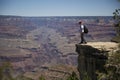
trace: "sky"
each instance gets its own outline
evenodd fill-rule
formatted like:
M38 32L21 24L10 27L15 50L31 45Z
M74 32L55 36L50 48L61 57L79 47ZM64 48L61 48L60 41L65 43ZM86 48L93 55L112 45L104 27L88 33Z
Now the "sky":
M8 15L25 16L113 16L113 12L116 11L114 10L120 8L120 2L117 1L119 0L0 0L0 15Z

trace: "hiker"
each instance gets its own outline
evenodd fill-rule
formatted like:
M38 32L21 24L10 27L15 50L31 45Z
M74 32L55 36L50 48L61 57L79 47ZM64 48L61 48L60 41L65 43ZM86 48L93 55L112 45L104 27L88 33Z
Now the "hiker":
M87 43L84 37L84 35L88 33L88 29L84 26L86 25L83 25L82 21L79 22L80 28L81 40L82 41L78 44L83 44L81 43L86 44Z

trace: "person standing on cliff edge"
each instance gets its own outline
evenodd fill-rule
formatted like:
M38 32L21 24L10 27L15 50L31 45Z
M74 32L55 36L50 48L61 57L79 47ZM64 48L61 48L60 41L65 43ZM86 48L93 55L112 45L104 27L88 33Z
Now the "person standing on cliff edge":
M83 25L82 21L79 22L80 28L81 40L82 41L78 44L86 44L87 43L84 37L84 35L88 33L88 30L85 25Z

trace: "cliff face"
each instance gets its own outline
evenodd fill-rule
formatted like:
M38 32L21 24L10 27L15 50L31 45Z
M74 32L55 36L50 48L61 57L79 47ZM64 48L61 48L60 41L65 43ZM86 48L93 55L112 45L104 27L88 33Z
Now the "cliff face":
M104 65L107 58L104 54L105 52L98 50L98 49L88 45L83 45L77 44L76 47L76 51L78 54L78 69L80 77L81 80L85 80L87 78L89 80L97 80L97 76L96 71L106 71L104 69Z

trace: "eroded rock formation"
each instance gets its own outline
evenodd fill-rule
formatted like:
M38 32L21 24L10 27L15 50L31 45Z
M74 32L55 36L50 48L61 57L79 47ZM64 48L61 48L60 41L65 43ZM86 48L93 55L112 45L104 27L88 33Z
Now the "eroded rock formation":
M97 76L96 71L106 71L104 69L104 65L107 58L104 51L101 51L96 48L93 47L88 45L84 45L76 44L76 51L78 54L78 69L80 77L80 80L85 80L87 77L87 80L97 80Z

